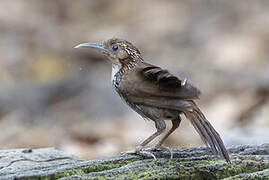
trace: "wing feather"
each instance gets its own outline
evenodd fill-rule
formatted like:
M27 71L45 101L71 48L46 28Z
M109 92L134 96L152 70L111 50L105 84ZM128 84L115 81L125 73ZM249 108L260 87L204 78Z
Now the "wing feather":
M139 75L130 75L125 78L124 82L130 86L127 87L132 87L131 94L135 95L139 93L139 95L144 94L144 96L148 96L169 97L179 99L195 99L199 98L200 92L198 89L188 82L184 83L185 80L180 78L161 68L153 65L142 62L138 69ZM129 73L138 73L136 71Z

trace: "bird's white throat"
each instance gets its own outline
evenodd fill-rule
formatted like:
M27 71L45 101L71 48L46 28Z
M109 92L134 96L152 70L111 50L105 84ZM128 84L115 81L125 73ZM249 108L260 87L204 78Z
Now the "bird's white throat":
M112 83L114 79L117 72L121 69L121 65L119 64L112 64L112 68L111 79Z

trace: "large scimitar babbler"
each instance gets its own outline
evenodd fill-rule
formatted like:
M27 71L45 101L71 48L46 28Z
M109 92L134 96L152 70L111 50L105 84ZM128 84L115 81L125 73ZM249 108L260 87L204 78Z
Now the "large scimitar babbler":
M163 143L168 136L177 128L178 128L181 121L180 115L184 114L190 121L206 145L211 147L214 154L219 155L229 163L230 159L222 140L217 132L205 117L194 101L200 96L200 91L184 79L178 78L167 71L159 67L145 62L141 55L140 51L131 43L123 39L112 38L102 43L84 43L78 45L74 48L87 47L96 49L105 55L112 63L112 83L114 88L120 96L130 107L144 118L154 121L157 131L145 140L131 152L143 155L150 155L154 157L153 150L168 149L162 146ZM163 133L166 127L165 120L172 120L172 128L151 148L147 149L144 147L155 138Z

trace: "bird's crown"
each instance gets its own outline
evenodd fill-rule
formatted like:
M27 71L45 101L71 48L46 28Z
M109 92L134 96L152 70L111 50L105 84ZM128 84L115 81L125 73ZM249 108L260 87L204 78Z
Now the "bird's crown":
M131 43L128 41L123 39L113 38L103 42L102 44L104 47L105 48L109 50L112 54L117 55L113 57L115 58L123 59L130 58L140 58L141 54L139 50Z

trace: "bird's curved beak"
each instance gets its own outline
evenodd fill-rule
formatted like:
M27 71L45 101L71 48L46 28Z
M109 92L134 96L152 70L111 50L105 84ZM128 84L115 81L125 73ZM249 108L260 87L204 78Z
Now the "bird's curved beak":
M105 48L104 47L101 43L84 43L80 44L74 47L75 48L87 47L91 48L96 49L106 54L108 53L109 55L109 51Z

